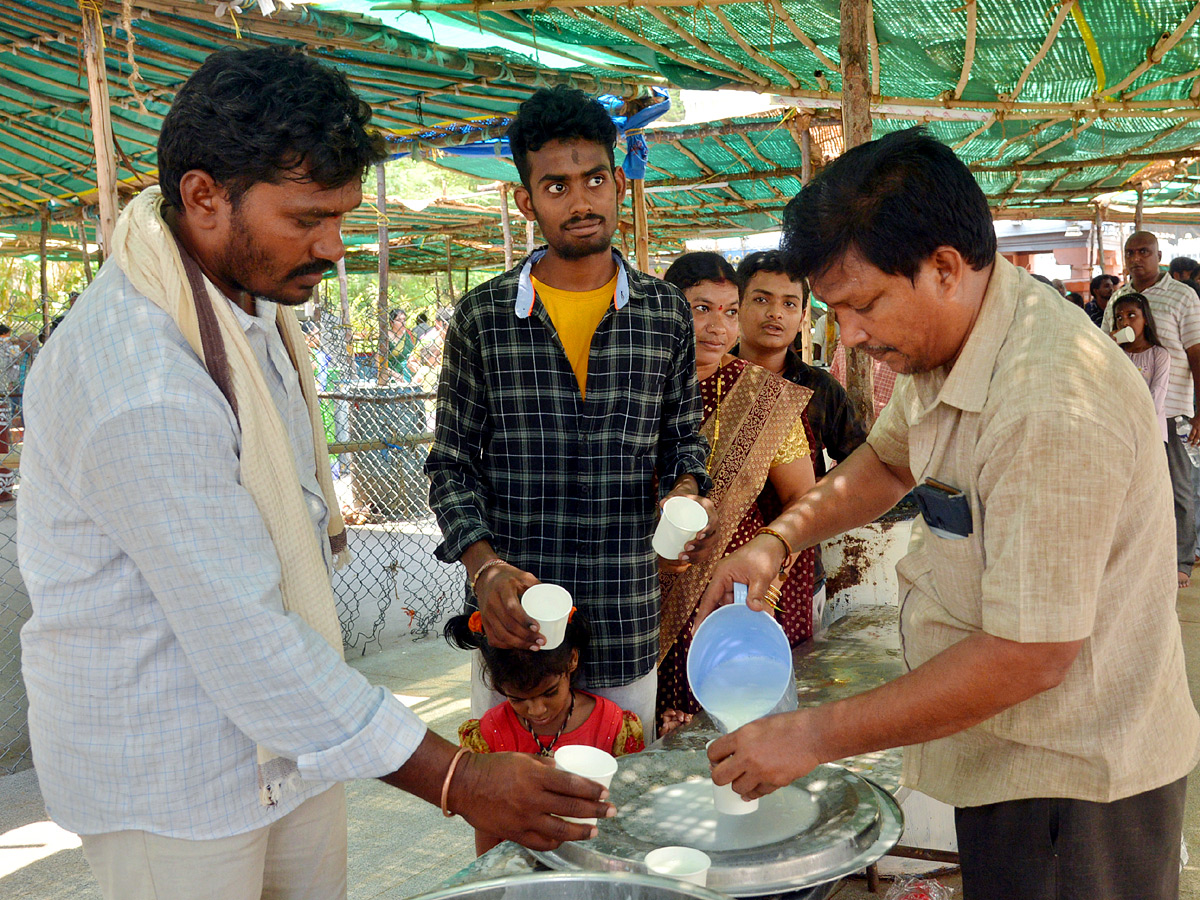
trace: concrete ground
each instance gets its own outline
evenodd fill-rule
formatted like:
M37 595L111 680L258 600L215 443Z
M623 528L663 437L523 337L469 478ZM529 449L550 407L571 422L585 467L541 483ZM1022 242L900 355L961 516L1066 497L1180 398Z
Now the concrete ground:
M472 830L459 818L445 819L437 809L378 782L357 782L348 786L349 826L349 900L399 900L429 891L473 860ZM0 779L0 896L17 900L101 900L75 837L47 822L33 769ZM468 665L464 654L450 649L440 638L413 642L405 635L384 637L381 650L350 657L349 661L375 683L383 684L409 703L437 733L454 741L457 725L468 716ZM1200 576L1193 587L1181 592L1178 605L1193 697L1200 701ZM1193 784L1188 797L1184 834L1193 856L1183 871L1180 896L1186 900L1200 900L1200 784ZM839 900L882 897L867 892L865 878L848 878L834 895ZM938 880L962 893L956 874L938 876Z

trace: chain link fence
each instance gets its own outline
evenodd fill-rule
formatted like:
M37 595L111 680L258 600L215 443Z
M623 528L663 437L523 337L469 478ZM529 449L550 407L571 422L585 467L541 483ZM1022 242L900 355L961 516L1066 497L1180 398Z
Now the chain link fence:
M464 574L461 565L443 565L432 556L441 534L428 504L428 480L422 471L433 437L434 400L441 359L442 330L430 324L420 333L395 334L382 383L378 375L375 338L355 340L351 330L328 305L305 327L312 352L335 486L347 526L351 561L335 573L333 584L346 647L364 653L379 642L386 629L391 634L407 633L418 639L436 633L446 615L462 606Z
M428 482L422 470L432 440L434 395L440 366L441 332L437 327L419 336L406 358L392 357L384 386L378 382L373 340L356 341L333 311L322 308L311 324L305 323L320 394L336 491L347 523L351 562L334 573L333 584L346 652L363 653L380 647L382 638L408 635L417 640L437 633L444 616L462 607L464 574L462 566L441 564L432 555L441 535L428 505ZM10 397L0 396L0 776L31 767L27 719L27 699L20 671L19 629L30 616L30 603L17 567L15 501L18 465L4 438L17 448L23 433L19 414L22 386L32 355L19 350L21 334L37 335L42 321L14 321L0 313L0 319L11 326L13 339L0 341L0 383L8 372Z
M15 452L24 436L21 406L25 378L39 348L43 322L42 313L24 317L16 315L11 307L0 311L0 321L9 331L0 336L0 776L32 766L27 725L27 698L20 672L19 630L30 615L30 602L17 566L15 493L18 488L19 465ZM48 322L67 311L67 302L63 300L48 305L45 316Z

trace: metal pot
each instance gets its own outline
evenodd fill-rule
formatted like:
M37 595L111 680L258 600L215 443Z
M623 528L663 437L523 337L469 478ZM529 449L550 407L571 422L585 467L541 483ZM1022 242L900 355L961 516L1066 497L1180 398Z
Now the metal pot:
M465 884L422 895L411 900L730 900L725 896L703 887L668 878L650 875L618 872L545 872L495 879Z

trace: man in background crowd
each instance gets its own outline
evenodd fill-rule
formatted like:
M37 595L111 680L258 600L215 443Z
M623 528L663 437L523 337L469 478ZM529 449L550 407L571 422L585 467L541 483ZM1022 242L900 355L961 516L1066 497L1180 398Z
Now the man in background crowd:
M1172 278L1189 286L1200 295L1200 264L1194 259L1187 257L1175 257L1169 265L1169 273Z
M1196 542L1195 493L1193 483L1193 467L1184 444L1200 445L1200 423L1195 418L1195 392L1200 382L1200 298L1195 291L1160 270L1161 254L1156 236L1151 232L1139 231L1133 233L1125 242L1125 261L1130 280L1115 292L1104 314L1102 329L1107 332L1113 331L1113 303L1126 293L1135 292L1143 294L1149 302L1161 343L1171 355L1171 371L1165 408L1168 419L1167 455L1174 499L1179 587L1188 587L1194 562Z
M1090 298L1084 306L1084 310L1098 327L1102 325L1104 314L1112 295L1120 281L1117 276L1109 274L1101 274L1096 276L1091 280L1089 288Z

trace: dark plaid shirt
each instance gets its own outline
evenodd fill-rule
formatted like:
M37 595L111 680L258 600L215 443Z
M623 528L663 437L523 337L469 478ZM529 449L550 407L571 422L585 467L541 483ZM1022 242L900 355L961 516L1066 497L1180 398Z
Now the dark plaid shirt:
M625 686L652 671L657 654L660 605L656 558L650 543L656 520L655 475L663 493L681 476L692 473L707 491L706 442L698 434L703 412L695 374L694 332L690 310L677 288L632 270L614 253L626 276L618 282L618 295L627 281L628 298L623 307L609 306L591 341L585 402L558 335L541 302L523 316L530 297L529 270L537 252L515 268L468 293L458 307L447 334L437 401L436 437L425 468L431 479L430 501L444 536L435 553L443 562L457 561L470 544L486 538L503 559L545 581L565 586L588 617L593 636L585 664L590 687ZM467 607L474 608L477 601L467 588Z

